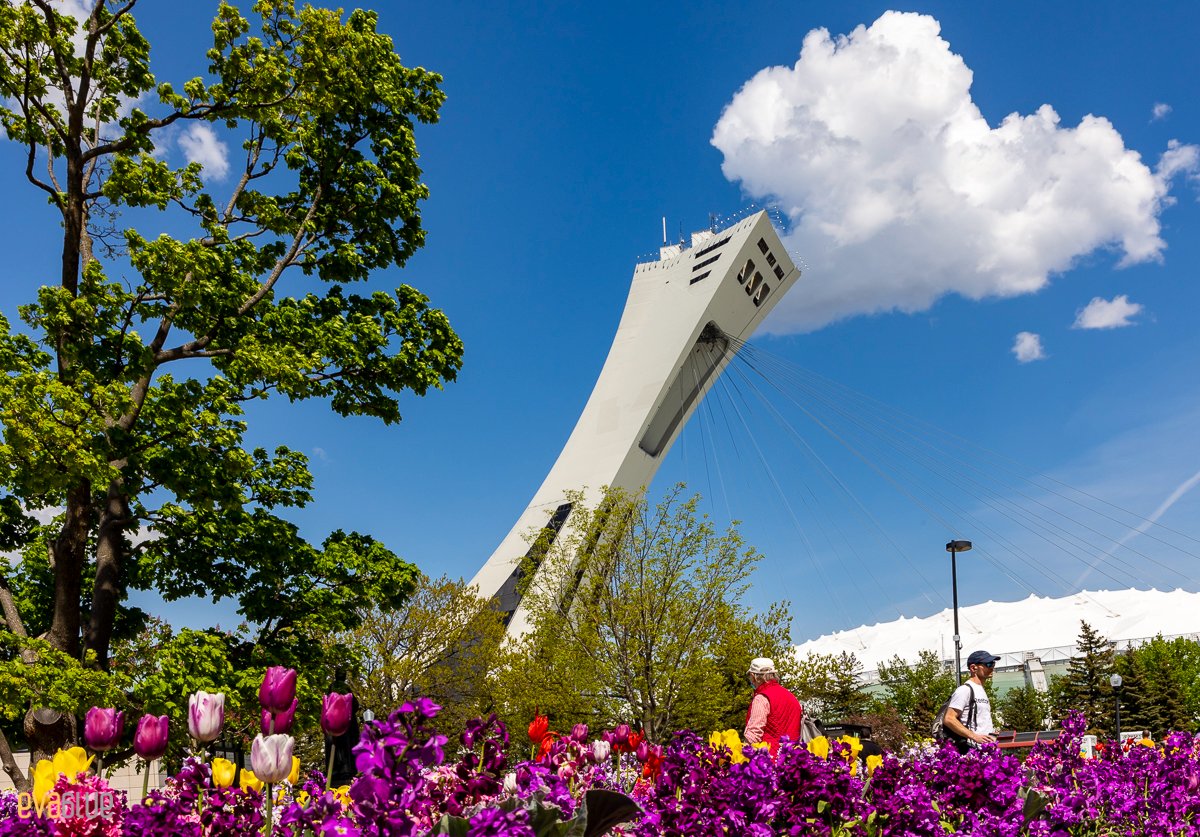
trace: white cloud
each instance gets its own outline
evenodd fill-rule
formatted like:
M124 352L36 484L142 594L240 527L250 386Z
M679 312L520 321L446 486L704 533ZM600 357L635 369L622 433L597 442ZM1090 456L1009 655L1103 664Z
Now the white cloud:
M1158 102L1153 105L1152 112L1152 121L1161 120L1171 113L1172 109L1169 104Z
M1134 325L1130 318L1144 310L1141 304L1129 302L1127 295L1117 295L1110 301L1095 297L1083 308L1078 311L1072 328L1085 329L1108 329Z
M1046 358L1039 334L1023 331L1016 335L1012 349L1013 354L1020 363L1026 363Z
M198 162L203 166L206 174L217 180L223 179L229 173L228 146L218 138L212 127L203 123L192 123L178 136L178 143L188 162Z
M872 25L833 39L824 28L807 34L796 65L764 68L733 97L715 127L712 142L724 155L723 171L755 198L777 202L794 223L787 245L811 265L798 290L782 300L766 327L777 332L815 329L840 318L872 312L924 310L945 293L957 293L969 298L1006 297L1035 292L1085 254L1106 246L1120 252L1122 266L1161 258L1160 218L1172 176L1198 171L1197 148L1173 143L1153 171L1103 117L1087 116L1075 127L1063 127L1049 104L1028 115L1011 114L993 129L970 97L972 71L939 35L940 25L931 16L887 11Z

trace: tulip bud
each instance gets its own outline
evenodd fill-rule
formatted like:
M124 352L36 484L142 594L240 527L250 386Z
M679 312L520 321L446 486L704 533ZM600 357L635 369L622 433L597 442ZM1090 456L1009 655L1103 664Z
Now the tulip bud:
M271 666L266 671L259 692L260 705L275 714L279 714L288 710L296 696L296 684L297 674L295 670L281 666Z
M635 756L638 761L644 763L647 759L649 755L649 745L643 740L636 746Z
M270 784L277 783L288 777L291 771L294 745L294 739L289 735L275 735L265 736L257 735L251 745L251 764L254 774L260 781Z
M517 793L519 789L517 778L517 774L514 772L510 772L505 775L503 785L503 789L506 794L512 795Z
M336 737L345 734L349 728L353 711L353 697L352 693L339 694L331 693L324 696L320 721L321 726L326 735Z
M565 780L571 779L575 774L575 768L570 762L559 765L556 772L559 777Z
M217 757L212 760L211 765L212 780L215 787L221 788L231 786L233 782L237 769L235 763L223 758Z
M278 713L274 713L264 708L261 713L261 730L263 735L278 734L287 734L291 732L294 722L294 718L298 703L294 698L288 710ZM272 728L272 719L274 723Z
M94 751L101 752L111 749L118 745L124 731L124 713L111 708L91 707L85 715L84 738L85 744Z
M189 697L188 718L189 735L197 741L203 743L211 742L219 736L224 719L224 705L225 697L223 693L209 693L201 690Z
M169 722L167 715L155 716L147 714L142 716L139 720L134 734L133 747L137 755L148 762L160 758L165 752L167 747Z
M587 738L589 729L587 724L583 723L578 723L573 726L571 737L573 740L583 743Z
M621 724L614 728L613 733L614 743L622 744L627 741L631 732L630 726L626 724Z
M252 790L262 792L264 785L263 781L256 776L252 770L242 769L240 775L240 787L244 790Z
M603 762L607 760L611 754L612 747L609 741L601 739L592 742L592 756L597 763Z

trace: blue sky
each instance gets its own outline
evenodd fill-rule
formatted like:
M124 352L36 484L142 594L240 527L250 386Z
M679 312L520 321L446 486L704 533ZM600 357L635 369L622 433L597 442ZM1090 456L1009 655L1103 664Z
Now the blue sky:
M635 262L657 250L663 216L674 235L755 204L777 204L787 217L786 240L808 269L753 346L804 373L775 371L786 396L798 373L823 376L806 397L849 403L839 385L1024 464L1022 474L1042 473L1148 517L1173 498L1158 523L1200 537L1200 494L1188 485L1200 470L1197 309L1200 109L1192 90L1200 62L1193 45L1200 9L1189 3L960 4L789 3L567 4L532 11L525 3L374 3L403 60L443 73L447 98L440 122L417 136L431 196L424 209L428 245L402 270L378 275L379 286L413 283L445 310L467 346L464 370L444 392L404 400L400 426L333 417L321 404L269 404L252 413L252 443L289 445L310 455L317 501L293 517L315 541L336 527L372 533L431 575L471 576L498 544L550 468L586 400L617 324ZM718 521L733 516L765 556L748 599L759 608L780 597L792 600L796 641L875 620L932 613L948 604L947 539L972 538L977 550L959 560L960 599L965 603L1129 585L1200 588L1197 558L1142 535L1129 536L1109 579L1103 545L1070 553L988 509L996 501L1044 511L1060 491L1017 486L986 493L974 482L946 486L961 511L954 512L906 470L918 462L909 454L848 452L792 403L781 424L745 409L764 449L762 460L745 443L733 408L755 398L729 375L730 386L689 424L651 490L685 479ZM2 151L10 278L0 296L9 317L56 261L51 214L22 179L15 148ZM210 10L206 3L147 3L136 10L161 80L180 81L201 71ZM1069 508L1052 538L1121 539L1137 520L1104 523ZM171 610L179 622L206 623L219 610L193 605ZM952 471L1000 472L974 447ZM854 413L876 431L895 426L898 413ZM823 477L794 439L810 443L838 477ZM173 150L217 161L203 142ZM1195 555L1200 543L1166 534Z

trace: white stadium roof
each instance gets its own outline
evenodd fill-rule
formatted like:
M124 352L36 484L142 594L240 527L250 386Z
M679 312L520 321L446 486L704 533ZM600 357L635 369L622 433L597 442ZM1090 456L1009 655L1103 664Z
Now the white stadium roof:
M1130 590L1084 592L1060 599L1033 596L1017 602L987 602L958 608L964 660L972 650L983 649L1006 658L999 665L1018 665L1030 651L1047 662L1070 657L1084 620L1103 636L1120 644L1125 640L1141 640L1161 634L1165 636L1200 633L1200 593L1182 591ZM954 659L952 609L947 609L925 618L903 618L826 635L796 646L797 655L853 653L868 673L897 655L911 663L921 650L932 649L943 659Z

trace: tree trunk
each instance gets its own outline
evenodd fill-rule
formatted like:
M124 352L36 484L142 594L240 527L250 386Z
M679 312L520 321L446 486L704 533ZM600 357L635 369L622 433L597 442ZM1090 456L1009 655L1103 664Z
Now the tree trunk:
M91 514L91 485L85 479L68 494L65 518L61 531L51 547L55 588L53 617L46 639L57 649L77 657L80 653L82 575L86 553Z
M109 648L120 590L120 575L125 547L124 533L129 523L128 504L121 480L114 480L109 487L105 506L100 515L97 538L96 556L97 564L90 619L85 647L95 652L97 665L103 670L107 670Z
M30 746L30 776L32 776L32 767L44 759L52 759L57 750L69 748L76 743L76 729L75 718L70 714L44 707L28 710L24 719L24 731Z
M9 776L18 792L30 792L32 788L32 770L27 774L23 772L16 761L6 736L0 730L0 764Z

